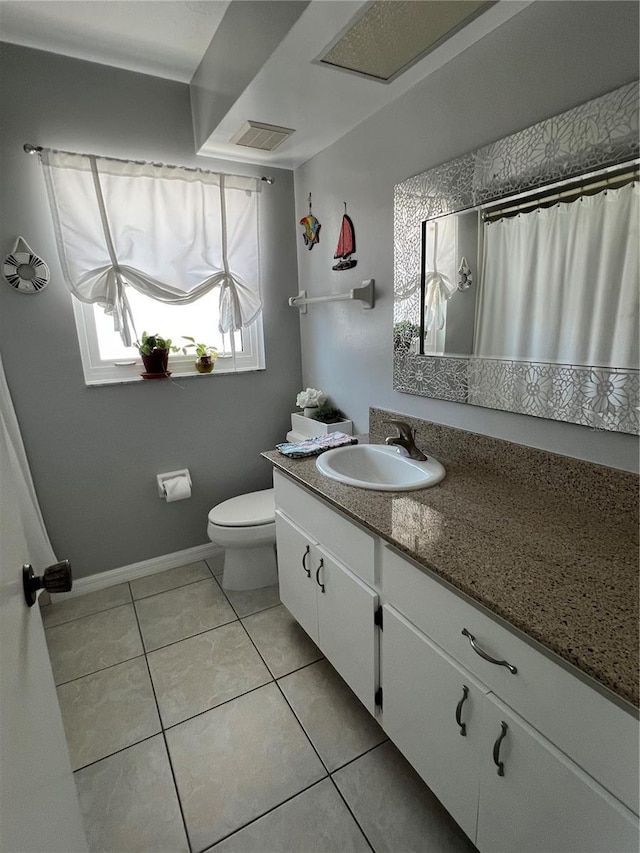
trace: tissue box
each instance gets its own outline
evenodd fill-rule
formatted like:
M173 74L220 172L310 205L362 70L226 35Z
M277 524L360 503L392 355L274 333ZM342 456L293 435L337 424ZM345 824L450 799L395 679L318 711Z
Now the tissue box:
M348 435L352 435L353 429L353 423L349 420L342 420L335 423L324 423L297 413L292 413L291 418L292 432L302 436L311 437L329 434L335 432L342 432Z

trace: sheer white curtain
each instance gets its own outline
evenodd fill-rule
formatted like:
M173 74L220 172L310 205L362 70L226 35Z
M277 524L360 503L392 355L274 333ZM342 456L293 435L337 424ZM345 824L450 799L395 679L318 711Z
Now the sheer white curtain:
M427 223L425 238L425 331L443 331L446 321L446 303L457 291L456 276L456 216L447 216Z
M261 310L258 238L258 194L262 186L258 178L227 175L198 170L67 153L43 149L41 156L63 274L68 288L81 302L100 304L113 317L115 330L119 332L126 347L131 345L135 332L127 299L125 284L161 302L181 304L194 301L217 286L220 290L219 330L225 333L251 324Z
M15 501L18 505L25 537L29 545L29 557L33 562L37 574L41 574L42 570L56 560L46 529L37 498L19 426L5 375L1 355L0 358L0 452L8 464L9 483L4 482L0 483L0 492L3 501ZM19 567L15 566L16 576Z
M484 234L484 260L476 323L474 354L484 358L510 358L537 361L631 368L638 368L639 227L640 187L635 183L570 202L486 224Z

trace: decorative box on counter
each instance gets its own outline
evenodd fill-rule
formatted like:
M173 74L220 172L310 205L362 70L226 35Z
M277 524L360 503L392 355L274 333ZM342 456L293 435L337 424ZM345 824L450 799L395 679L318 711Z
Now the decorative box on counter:
M307 417L298 413L291 413L291 420L292 430L287 436L287 440L296 440L338 432L342 432L348 435L353 435L353 425L351 420L341 420L334 423L326 423Z

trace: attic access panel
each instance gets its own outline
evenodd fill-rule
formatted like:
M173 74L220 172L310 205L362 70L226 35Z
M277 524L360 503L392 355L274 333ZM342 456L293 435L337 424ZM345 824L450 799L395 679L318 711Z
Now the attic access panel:
M379 0L375 0L356 18L319 59L321 63L384 82L390 82L495 3L483 0Z

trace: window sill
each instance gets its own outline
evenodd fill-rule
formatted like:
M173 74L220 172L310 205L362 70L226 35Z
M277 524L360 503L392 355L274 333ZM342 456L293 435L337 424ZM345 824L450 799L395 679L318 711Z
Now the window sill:
M162 378L171 382L180 381L184 379L203 378L258 372L265 370L265 366L250 366L245 368L241 367L234 369L215 369L209 373L202 374L195 370L182 370L178 369L169 371L170 375ZM145 382L160 382L164 380L146 380L139 372L135 374L130 372L126 375L118 376L111 375L89 379L85 377L85 386L90 387L97 387L109 385L116 385L135 384Z

